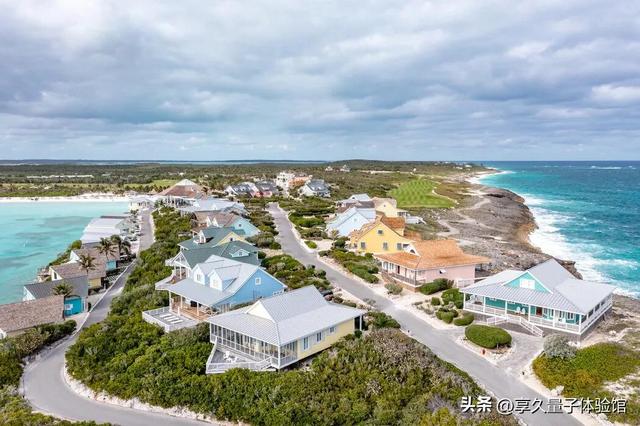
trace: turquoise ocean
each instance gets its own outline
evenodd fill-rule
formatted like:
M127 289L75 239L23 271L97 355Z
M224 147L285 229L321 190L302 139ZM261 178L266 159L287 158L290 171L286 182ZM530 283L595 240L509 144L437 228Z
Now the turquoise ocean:
M0 250L0 304L22 300L22 286L34 280L39 267L44 266L65 250L72 241L80 238L85 227L92 218L108 214L120 214L126 211L129 206L124 202L39 202L0 203Z
M531 236L531 242L550 255L575 261L578 269L585 279L609 283L617 285L621 293L640 298L640 162L492 162L484 164L502 172L482 178L481 183L510 190L524 197L526 203L531 210L539 227Z

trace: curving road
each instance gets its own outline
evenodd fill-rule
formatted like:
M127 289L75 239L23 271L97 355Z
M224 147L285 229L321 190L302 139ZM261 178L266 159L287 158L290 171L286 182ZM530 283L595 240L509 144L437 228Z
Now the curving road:
M202 425L202 422L167 415L128 408L96 401L80 396L70 389L63 378L63 371L65 360L65 353L68 347L76 341L77 334L49 352L43 354L39 359L28 366L23 376L23 384L24 396L35 410L68 420L91 420L129 426L141 426ZM118 295L135 264L134 261L91 311L83 327L99 322L107 317L112 299ZM143 235L140 240L140 251L147 248L153 243L153 233L150 223L149 213L145 213L142 228Z
M429 347L436 355L470 374L474 379L497 398L525 398L531 400L538 399L544 401L543 407L547 405L547 398L533 390L514 377L482 358L459 346L448 336L446 331L434 329L427 323L406 310L397 307L388 299L377 294L363 284L330 265L320 261L315 253L310 253L295 236L293 227L286 214L277 204L271 203L269 208L279 232L278 239L282 246L283 251L291 255L306 265L313 265L326 271L327 279L362 300L369 300L375 302L375 307L393 317L399 322L404 330L409 330L412 337ZM542 426L572 426L582 424L572 416L564 413L553 414L525 413L518 417L529 425Z

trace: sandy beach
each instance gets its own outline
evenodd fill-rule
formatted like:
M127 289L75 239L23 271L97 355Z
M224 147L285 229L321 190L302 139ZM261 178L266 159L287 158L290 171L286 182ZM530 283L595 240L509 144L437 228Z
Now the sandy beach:
M62 196L40 197L4 197L0 198L0 203L14 203L37 202L114 202L130 202L130 197L108 193L87 193L82 195L72 196Z

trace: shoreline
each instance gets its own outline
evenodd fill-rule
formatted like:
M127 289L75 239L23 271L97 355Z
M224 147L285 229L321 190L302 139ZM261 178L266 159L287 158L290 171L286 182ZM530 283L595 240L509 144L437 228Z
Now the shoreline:
M112 194L110 193L88 193L86 194L71 196L48 196L26 197L0 197L0 204L5 203L35 203L40 202L44 203L51 202L70 202L74 203L79 202L131 202L131 197Z

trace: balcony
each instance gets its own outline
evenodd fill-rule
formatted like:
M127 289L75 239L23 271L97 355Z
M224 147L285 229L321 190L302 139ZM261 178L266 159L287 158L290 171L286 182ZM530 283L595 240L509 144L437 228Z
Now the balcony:
M207 360L206 367L206 374L220 374L235 368L242 368L254 371L263 371L273 366L274 360L271 356L263 359L255 359L239 351L219 343L217 338L214 337L212 350Z
M151 324L157 325L164 329L165 332L169 332L188 327L193 327L200 322L189 317L183 315L170 309L170 307L164 307L142 312L142 316L145 321Z

